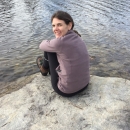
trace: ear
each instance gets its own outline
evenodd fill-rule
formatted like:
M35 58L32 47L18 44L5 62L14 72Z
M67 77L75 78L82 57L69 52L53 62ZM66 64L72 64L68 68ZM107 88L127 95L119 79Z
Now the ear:
M69 22L68 27L70 31L72 27L72 22Z

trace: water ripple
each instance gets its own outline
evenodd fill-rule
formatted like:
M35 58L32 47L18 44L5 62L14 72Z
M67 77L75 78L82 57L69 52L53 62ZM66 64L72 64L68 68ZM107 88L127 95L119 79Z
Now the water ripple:
M53 12L58 10L62 10L66 11L71 14L74 19L75 23L75 29L78 30L86 44L90 55L91 66L90 69L91 74L102 76L111 76L122 77L130 80L130 66L129 68L130 60L130 11L130 1L120 0L107 0L109 1L101 0L64 0L47 0L12 0L8 1L6 0L2 0L0 3L0 56L1 54L0 63L0 82L9 82L14 80L20 77L32 74L38 72L38 68L36 66L35 60L37 56L42 54L38 47L40 43L43 39L50 39L54 36L51 27L50 18Z

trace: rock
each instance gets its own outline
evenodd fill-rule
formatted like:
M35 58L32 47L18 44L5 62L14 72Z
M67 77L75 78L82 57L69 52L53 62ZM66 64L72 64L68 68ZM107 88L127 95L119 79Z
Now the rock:
M12 92L16 91L20 89L24 86L32 81L36 76L36 74L32 74L34 75L22 77L13 82L0 82L0 97L1 97Z
M4 96L0 98L0 130L130 130L130 81L120 78L91 76L91 80L88 88L83 92L73 97L67 98L59 95L55 93L51 87L50 80L50 76L42 77L41 74L37 74L33 81L17 91L11 93Z

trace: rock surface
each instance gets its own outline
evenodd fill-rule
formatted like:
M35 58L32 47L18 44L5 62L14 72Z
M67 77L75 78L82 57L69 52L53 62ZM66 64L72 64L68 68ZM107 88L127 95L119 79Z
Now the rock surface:
M91 80L88 88L83 92L73 97L67 98L60 96L55 93L51 87L50 81L50 77L43 77L39 74L36 74L34 80L30 83L29 83L19 90L6 95L0 98L0 130L130 130L130 81L125 79L109 77L103 77L91 76Z

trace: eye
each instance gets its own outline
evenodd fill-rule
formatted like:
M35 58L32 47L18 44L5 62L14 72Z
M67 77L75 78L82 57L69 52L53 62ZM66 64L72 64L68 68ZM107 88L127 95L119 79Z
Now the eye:
M63 25L59 23L58 25L59 27Z

